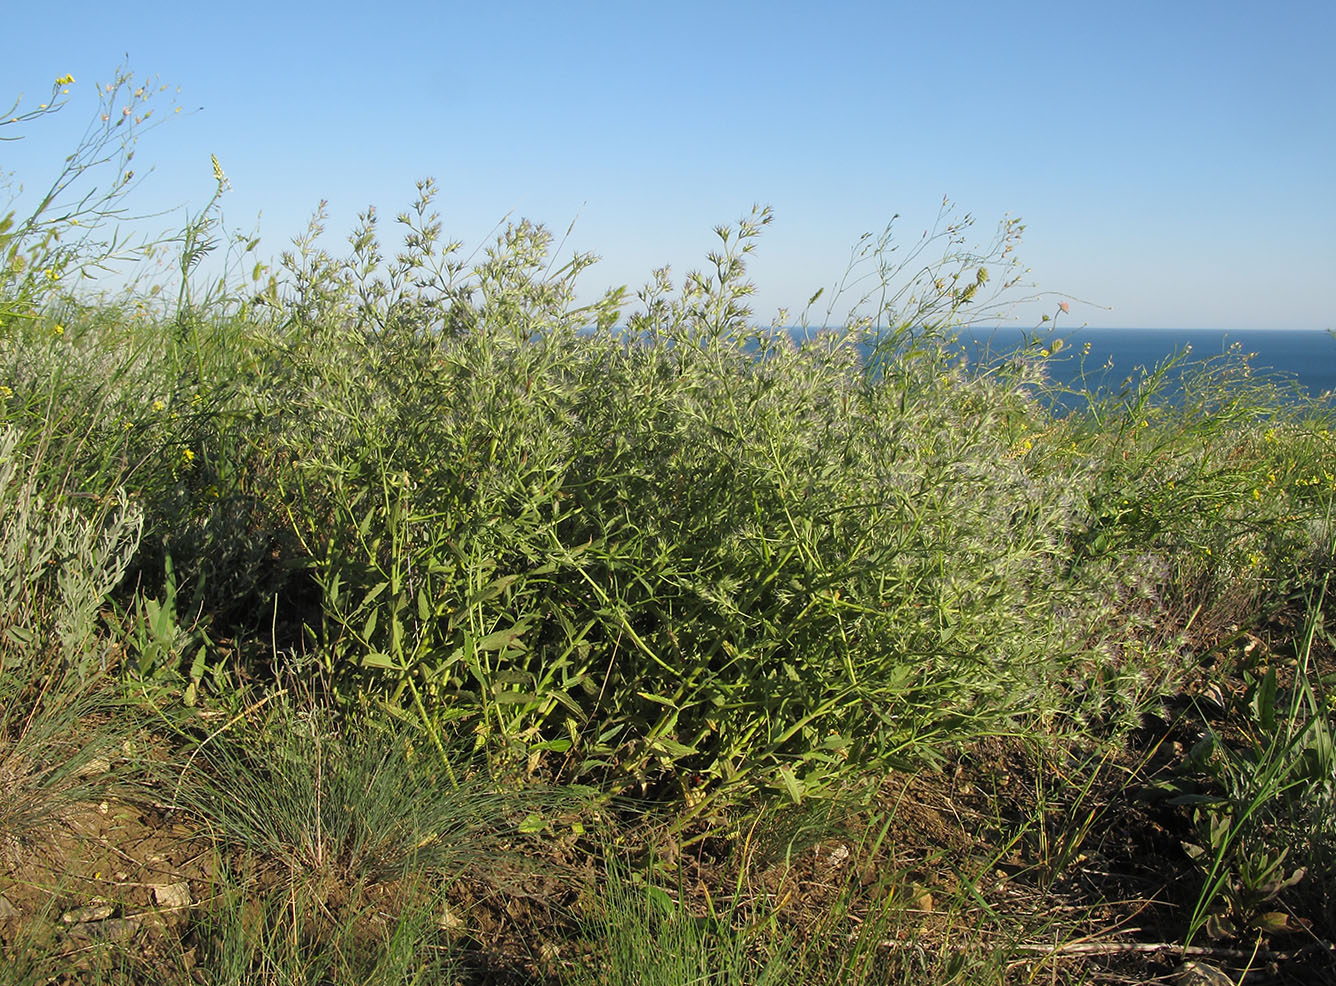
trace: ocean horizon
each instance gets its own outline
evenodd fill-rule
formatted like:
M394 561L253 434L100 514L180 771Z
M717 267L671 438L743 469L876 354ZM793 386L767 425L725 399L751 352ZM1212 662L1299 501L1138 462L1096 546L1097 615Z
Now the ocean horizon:
M1063 340L1048 364L1054 381L1066 385L1082 384L1092 391L1116 391L1143 369L1151 371L1175 355L1186 353L1185 360L1189 364L1215 357L1246 358L1254 376L1296 386L1315 399L1336 392L1336 337L1329 331L1280 329L1246 330L1055 327L1033 328L974 326L960 332L960 338L971 360L994 358L1014 351L1028 339Z

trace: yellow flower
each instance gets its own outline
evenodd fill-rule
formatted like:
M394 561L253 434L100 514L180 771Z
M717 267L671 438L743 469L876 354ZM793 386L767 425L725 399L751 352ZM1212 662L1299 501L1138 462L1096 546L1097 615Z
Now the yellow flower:
M165 403L160 399L156 399L152 405L152 410L156 412L160 412L165 409Z
M56 336L62 336L65 332L65 327L60 324L56 324L53 329L53 334Z
M195 455L194 451L188 448L183 448L181 451L182 464L189 465L195 459Z

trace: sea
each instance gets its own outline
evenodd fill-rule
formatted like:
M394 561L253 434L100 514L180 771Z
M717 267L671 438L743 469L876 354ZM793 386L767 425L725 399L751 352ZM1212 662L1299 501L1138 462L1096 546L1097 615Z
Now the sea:
M1186 352L1183 363L1222 358L1247 361L1252 379L1268 379L1302 397L1331 399L1336 390L1336 335L1326 331L1276 329L1243 331L1203 329L1146 329L1090 328L1058 329L1042 334L1011 327L991 328L975 326L963 331L960 341L971 361L981 362L1014 352L1028 340L1039 339L1053 354L1045 363L1051 380L1061 386L1115 394L1144 371L1152 372L1172 357ZM1174 372L1168 374L1169 389L1173 389Z

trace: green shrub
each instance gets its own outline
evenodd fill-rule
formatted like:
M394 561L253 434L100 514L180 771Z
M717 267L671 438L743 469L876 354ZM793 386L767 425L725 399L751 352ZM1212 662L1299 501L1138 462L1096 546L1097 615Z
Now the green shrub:
M1077 646L1056 579L1072 497L1063 483L1033 481L1013 447L1036 407L1017 382L967 374L949 359L950 336L889 331L883 337L912 341L919 355L879 374L864 374L860 349L870 328L859 324L794 345L785 335L747 328L745 261L767 213L720 233L713 275L690 274L678 296L662 273L624 331L614 331L619 294L582 309L572 303L583 256L551 275L547 231L523 224L509 229L472 272L419 258L415 267L454 271L425 301L384 303L389 281L365 287L379 250L370 228L354 238L356 255L343 266L321 256L288 259L296 296L280 380L287 381L274 455L288 463L282 490L323 591L325 671L345 698L383 697L469 737L496 762L645 787L672 775L688 799L741 784L771 784L798 800L866 767L931 759L945 740L1007 727L1014 714L1043 705L1050 665Z

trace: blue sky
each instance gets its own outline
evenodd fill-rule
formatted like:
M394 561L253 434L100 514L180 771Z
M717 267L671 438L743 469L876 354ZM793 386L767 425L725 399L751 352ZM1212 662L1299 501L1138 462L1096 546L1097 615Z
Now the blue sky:
M666 262L679 277L713 246L711 229L764 202L776 210L753 263L759 321L837 281L860 234L881 229L895 213L899 240L912 245L946 196L977 218L980 243L1006 214L1028 226L1019 253L1038 289L1077 297L1070 319L1093 326L1336 329L1336 81L1329 66L1336 43L1336 2L1305 2L943 3L627 3L275 2L93 4L25 5L4 14L8 50L0 69L0 102L23 93L25 109L43 100L57 75L74 74L70 105L16 142L0 143L0 167L33 189L52 174L95 109L94 87L121 63L179 89L183 112L143 138L135 165L156 170L135 193L141 210L174 210L157 221L164 229L206 202L213 189L209 156L216 153L233 185L222 202L230 228L259 227L267 251L282 250L322 198L330 202L328 246L339 249L359 210L374 203L386 221L411 202L416 178L435 176L446 230L473 247L507 214L573 230L567 245L604 257L584 278L590 295L613 283L637 287ZM1011 313L1024 325L1057 304L1050 298Z

